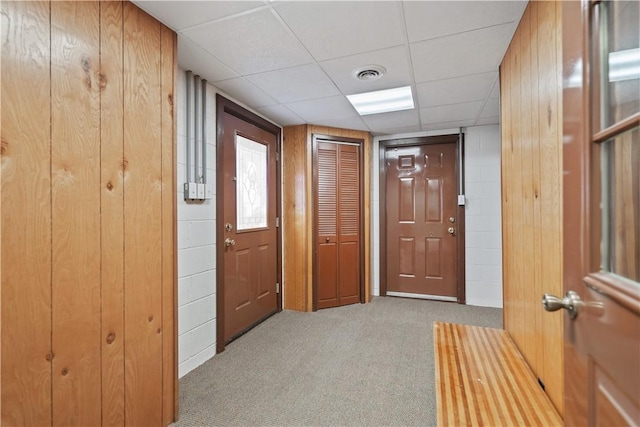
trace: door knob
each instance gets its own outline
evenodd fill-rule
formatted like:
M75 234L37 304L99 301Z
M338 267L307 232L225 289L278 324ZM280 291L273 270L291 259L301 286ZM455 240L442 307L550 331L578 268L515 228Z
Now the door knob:
M455 228L453 227L449 227L448 230L447 230L449 234L454 235L455 235Z
M573 319L577 317L579 308L583 305L582 301L579 296L575 291L568 291L563 299L550 294L545 293L542 299L542 303L545 310L549 312L556 311L560 309L565 309L569 312L569 316Z
M225 246L227 247L234 246L236 242L235 241L235 240L228 238L226 238L224 242Z

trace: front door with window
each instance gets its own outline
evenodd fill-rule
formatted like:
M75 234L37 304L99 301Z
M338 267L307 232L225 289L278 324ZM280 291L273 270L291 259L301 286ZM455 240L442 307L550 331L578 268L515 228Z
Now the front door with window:
M551 308L566 307L564 327L565 345L565 425L606 426L640 425L640 13L638 1L584 1L580 2L565 2L563 6L563 35L564 181L563 185L564 209L564 299L549 301Z
M223 280L218 287L219 309L218 318L223 326L223 342L226 343L278 310L278 251L277 214L277 170L276 165L277 135L250 122L232 112L219 112L221 135L219 139L221 157L218 187L222 193L218 200L220 213L218 231L221 235L218 240L222 274L217 275Z

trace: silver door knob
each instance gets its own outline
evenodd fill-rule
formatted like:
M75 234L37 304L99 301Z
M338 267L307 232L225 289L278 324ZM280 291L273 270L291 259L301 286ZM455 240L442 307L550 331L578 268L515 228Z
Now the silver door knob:
M579 296L575 291L568 291L563 299L550 294L544 294L542 300L542 304L545 310L549 312L556 311L560 309L565 309L569 312L569 316L573 319L577 317L579 308L583 305L582 301Z
M228 238L226 238L224 242L225 246L227 247L234 246L236 242L235 241L235 240Z
M455 235L455 228L453 227L449 227L448 230L447 230L449 234L454 235Z

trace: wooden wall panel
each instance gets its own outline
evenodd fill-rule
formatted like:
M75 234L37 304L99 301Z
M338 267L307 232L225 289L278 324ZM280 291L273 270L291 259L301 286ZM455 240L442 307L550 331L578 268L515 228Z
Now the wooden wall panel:
M562 198L561 167L562 132L558 124L561 117L559 90L561 86L559 8L555 2L540 1L529 3L501 66L502 162L503 219L504 319L505 327L536 375L545 385L547 393L561 414L563 410L562 396L563 390L562 313L545 313L540 302L543 293L562 294L561 248L562 240L561 222L562 218L561 203Z
M53 361L53 425L95 425L101 423L101 352L100 307L101 295L100 272L101 265L100 232L100 106L99 74L100 58L99 33L99 2L51 2L51 147L52 199L52 349L55 354Z
M123 7L121 2L100 2L101 52L100 78L101 90L101 169L102 173L101 190L102 279L102 421L104 425L124 425L124 232L123 227L124 217L123 128L124 115L123 106L124 99L123 88L122 62L123 46Z
M561 10L561 2L540 2L538 6L539 14L539 25L538 40L540 64L546 65L540 69L540 110L538 123L540 135L541 222L543 229L541 244L544 249L541 260L542 276L540 292L552 293L558 296L562 295L562 196L562 95ZM563 314L541 312L543 333L541 345L544 349L543 370L548 393L561 414L563 413L563 348L561 343L563 324Z
M283 185L283 233L285 237L283 251L284 281L284 308L290 310L307 311L307 294L305 286L307 281L307 238L306 217L307 213L306 166L307 153L306 136L306 125L287 127L283 128L282 161Z
M2 52L0 166L2 185L1 235L2 247L1 262L2 266L1 287L2 297L0 350L2 355L0 395L2 403L0 425L51 425L51 225L50 166L50 11L48 2L4 2L0 4L2 19Z
M282 152L283 160L284 210L283 214L284 234L284 308L301 311L313 311L313 257L312 238L313 234L312 183L312 135L317 134L360 139L364 139L363 152L363 161L364 223L362 233L364 244L364 258L365 302L371 302L371 282L370 247L371 243L370 228L371 187L370 178L372 136L368 132L311 125L285 127L283 131L284 138Z
M159 425L162 421L162 294L161 290L162 276L162 194L161 97L160 53L161 25L131 3L124 3L124 87L125 91L124 110L124 135L125 181L124 185L125 289L125 422L131 425Z
M162 261L162 326L163 348L162 354L163 362L163 425L167 425L173 421L177 412L177 401L178 397L176 383L178 374L177 365L177 343L174 338L177 334L177 289L175 285L177 281L177 255L175 249L177 245L177 221L175 197L177 179L174 166L176 133L174 104L175 72L177 68L177 35L167 27L161 25L161 68L162 150Z
M175 112L173 108L176 62L176 35L132 4L120 2L2 2L2 103L0 180L2 187L1 235L2 251L1 363L1 425L167 425L175 419L177 403L177 356L175 253Z

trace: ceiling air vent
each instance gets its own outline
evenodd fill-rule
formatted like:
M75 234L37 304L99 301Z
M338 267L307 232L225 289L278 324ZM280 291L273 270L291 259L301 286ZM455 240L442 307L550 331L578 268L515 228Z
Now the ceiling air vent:
M368 65L366 66L357 68L351 73L355 78L362 81L374 81L380 79L385 74L386 70L384 67L376 65Z

